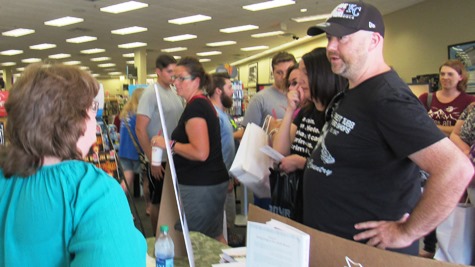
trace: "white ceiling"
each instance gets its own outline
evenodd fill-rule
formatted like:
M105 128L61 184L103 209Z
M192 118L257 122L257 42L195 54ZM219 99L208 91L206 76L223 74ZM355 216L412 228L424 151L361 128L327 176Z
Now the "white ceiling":
M16 38L0 35L0 51L15 49L24 50L23 54L12 56L0 55L0 64L6 62L15 62L13 69L26 66L21 60L28 58L48 59L48 54L67 53L73 56L62 61L81 60L81 65L89 67L92 72L106 77L108 72L119 71L125 74L126 61L133 59L122 57L126 53L133 53L133 49L118 48L119 44L138 41L147 43L147 73L154 73L155 60L161 49L179 46L188 47L187 51L172 53L177 56L196 56L197 52L216 50L222 51L222 55L210 56L211 62L203 63L207 69L213 69L220 64L234 62L263 51L243 52L239 48L260 45L266 45L272 48L293 41L293 36L302 37L306 35L307 28L317 22L296 23L290 18L329 13L341 1L325 0L297 0L295 5L254 12L244 10L242 6L265 1L255 0L137 0L150 5L146 8L119 14L103 13L99 9L103 7L124 2L126 0L0 0L0 33L17 28L35 29L36 33ZM387 14L423 1L424 0L366 0L380 9L383 14ZM59 28L44 25L45 21L65 16L83 17L84 22ZM188 16L199 14L210 16L212 20L180 26L168 23L168 20ZM230 34L222 33L218 29L254 23L259 26L258 30ZM111 30L123 28L132 26L148 27L148 31L124 36L111 34ZM162 38L180 34L195 34L199 38L178 42L166 42ZM66 39L84 35L98 37L96 41L79 44L66 43ZM282 36L262 38L251 38L250 34L280 30L286 33ZM56 48L41 51L29 49L29 46L41 43L55 43ZM228 40L237 41L235 45L214 48L205 46L209 42L226 41ZM83 55L78 51L91 48L104 48L106 52L90 55ZM111 60L104 62L92 62L90 58L108 56ZM97 64L111 62L117 65L111 68L99 68ZM308 12L300 13L301 8L306 8Z

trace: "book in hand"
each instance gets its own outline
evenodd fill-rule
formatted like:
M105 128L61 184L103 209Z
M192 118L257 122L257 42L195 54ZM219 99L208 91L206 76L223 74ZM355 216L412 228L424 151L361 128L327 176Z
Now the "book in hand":
M247 227L247 250L246 261L248 266L273 267L285 266L304 267L309 267L310 235L289 225L273 219L272 219L265 224L249 221Z

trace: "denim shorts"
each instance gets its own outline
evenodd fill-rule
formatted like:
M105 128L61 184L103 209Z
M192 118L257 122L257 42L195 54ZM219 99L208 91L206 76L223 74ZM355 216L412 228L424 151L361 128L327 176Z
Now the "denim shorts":
M124 158L120 158L120 162L122 167L124 171L132 171L135 173L139 173L141 172L141 168L140 161L138 160L133 160Z

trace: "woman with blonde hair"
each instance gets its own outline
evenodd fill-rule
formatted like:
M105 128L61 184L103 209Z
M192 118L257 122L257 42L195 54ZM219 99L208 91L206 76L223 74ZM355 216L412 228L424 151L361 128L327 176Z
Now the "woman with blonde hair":
M138 103L145 88L138 88L133 91L132 95L123 108L120 114L121 123L120 132L120 140L119 151L118 153L120 161L124 174L125 180L120 183L125 192L128 192L127 188L133 188L133 182L135 174L140 174L141 168L139 158L139 154L142 150L139 145L136 133L135 134L136 119L136 115Z
M0 248L0 266L145 266L146 243L144 237L135 227L127 200L117 181L93 165L82 160L96 140L96 115L99 103L93 100L99 89L98 83L87 73L76 67L59 64L48 65L39 63L27 67L20 78L14 83L5 106L8 113L8 122L6 126L6 146L0 146Z

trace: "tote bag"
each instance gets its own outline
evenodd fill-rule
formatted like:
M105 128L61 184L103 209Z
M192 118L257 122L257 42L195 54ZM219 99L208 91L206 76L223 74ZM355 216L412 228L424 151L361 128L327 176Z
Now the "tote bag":
M249 123L247 126L232 165L229 172L238 179L243 184L252 190L255 195L262 198L270 198L269 174L270 174L269 168L272 166L272 160L267 155L260 151L260 148L268 144L268 137L265 131L260 127L253 123Z
M442 222L437 228L436 232L438 241L438 248L434 257L435 259L448 262L468 265L472 265L475 263L474 259L475 230L474 232L475 220L475 207L471 204L458 204L458 205L449 216L449 217Z

